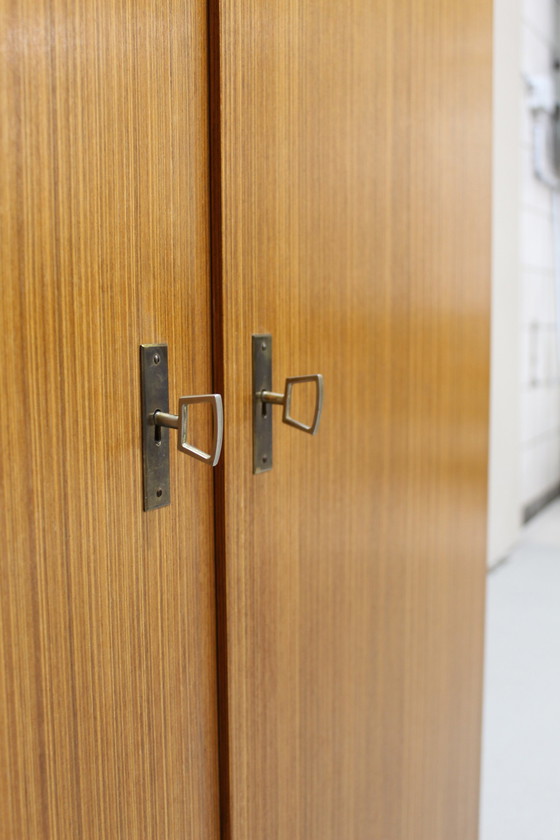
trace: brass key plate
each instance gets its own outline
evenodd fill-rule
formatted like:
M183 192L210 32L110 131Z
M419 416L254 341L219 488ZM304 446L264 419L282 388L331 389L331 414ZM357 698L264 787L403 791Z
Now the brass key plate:
M258 395L263 391L272 391L272 336L268 334L252 335L253 395L253 473L258 474L271 470L273 465L273 406L262 402Z
M148 511L169 505L171 500L170 491L169 429L154 424L153 417L155 411L169 412L168 377L168 348L166 344L147 344L140 347L142 404L143 485L144 510Z

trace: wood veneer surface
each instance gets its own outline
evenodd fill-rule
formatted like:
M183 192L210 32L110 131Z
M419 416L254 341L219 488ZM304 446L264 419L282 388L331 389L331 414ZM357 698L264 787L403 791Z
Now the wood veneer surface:
M214 261L217 376L227 407L224 461L218 498L223 808L225 836L233 840L474 840L477 835L486 516L490 278L491 49L492 18L490 1L432 0L261 3L256 0L212 0L212 80ZM276 411L273 472L252 476L251 333L274 335L274 390L282 390L285 376L321 372L325 380L325 404L320 432L315 439L282 425Z
M214 840L218 835L218 807L212 470L170 449L173 505L147 515L142 512L139 343L168 341L170 357L170 396L210 391L206 7L203 1L94 0L2 0L0 7L0 195L2 292L0 390L4 419L0 426L2 496L0 504L0 837L6 840L171 840Z

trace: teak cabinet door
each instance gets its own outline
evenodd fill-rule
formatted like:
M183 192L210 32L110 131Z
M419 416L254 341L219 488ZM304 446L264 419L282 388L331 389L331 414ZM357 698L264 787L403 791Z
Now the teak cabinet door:
M487 0L349 0L272 3L259 0L211 0L213 193L216 353L227 412L225 451L218 500L222 754L222 789L226 838L243 840L474 840L477 833L486 516L490 254L491 3ZM251 334L273 334L273 390L280 391L287 375L323 373L325 397L321 429L315 438L283 425L275 406L273 470L252 475Z
M206 3L202 0L16 0L0 0L0 183L3 361L0 367L2 497L0 507L0 839L8 840L217 840L218 796L212 470L171 448L172 505L145 515L142 509L139 344L167 341L170 361L170 396L211 391L208 195L207 62Z

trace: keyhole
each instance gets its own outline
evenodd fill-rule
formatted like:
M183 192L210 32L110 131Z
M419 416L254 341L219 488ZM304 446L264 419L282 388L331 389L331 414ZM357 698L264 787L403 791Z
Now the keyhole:
M263 401L262 404L262 417L266 419L268 415L268 405L267 403Z
M155 426L154 439L156 445L159 446L161 445L162 437L162 428L161 426L156 424Z

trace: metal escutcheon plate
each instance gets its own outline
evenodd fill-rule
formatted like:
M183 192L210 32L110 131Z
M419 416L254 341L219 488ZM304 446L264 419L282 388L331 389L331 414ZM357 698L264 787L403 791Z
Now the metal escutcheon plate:
M169 412L168 383L168 349L166 344L153 344L140 346L142 401L142 425L144 510L148 511L169 505L171 500L170 491L169 442L169 429L158 426L157 433L152 419L155 411Z
M258 474L271 470L273 465L273 406L262 402L258 395L263 391L270 391L272 387L272 336L268 334L252 335L253 393L253 473Z

